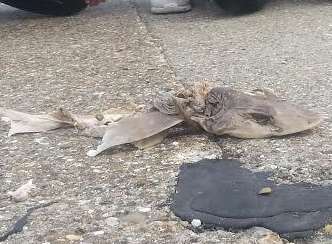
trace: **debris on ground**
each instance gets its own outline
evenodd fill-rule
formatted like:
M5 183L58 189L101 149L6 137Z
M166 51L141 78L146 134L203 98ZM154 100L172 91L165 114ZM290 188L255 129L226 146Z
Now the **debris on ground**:
M246 93L227 88L219 87L210 88L207 84L200 84L191 89L186 89L174 95L167 94L161 95L155 99L154 105L162 113L173 115L177 115L192 123L197 123L207 132L217 135L228 135L240 138L263 138L275 136L281 136L295 133L310 129L318 125L321 121L321 117L317 114L291 104L279 98L269 91L261 89L257 89L250 93Z
M145 223L147 218L145 214L137 212L132 212L134 213L129 213L126 215L120 217L120 221L132 225L138 225L143 224Z
M239 243L243 243L268 244L284 244L288 243L291 244L291 243L283 239L276 233L268 229L261 227L254 227L242 233L247 235L245 236L239 240Z
M8 136L11 136L16 134L45 132L57 129L63 128L74 127L82 131L82 133L90 136L97 137L102 137L104 134L108 124L116 122L120 120L126 114L114 114L107 111L103 114L97 114L96 116L88 115L79 115L73 114L61 108L57 111L49 114L41 115L35 115L24 113L9 109L0 108L0 114L4 121L10 121L11 125Z
M209 227L221 227L227 230L246 229L256 226L267 228L277 233L286 239L290 239L306 237L312 235L314 231L323 227L329 222L332 216L332 186L321 186L309 184L276 184L267 178L271 175L265 172L259 172L253 173L248 169L241 167L241 162L234 160L201 160L200 162L182 165L178 179L172 209L176 216L191 223L196 219L200 220L203 226ZM261 195L256 194L267 185L271 186L273 193Z
M136 142L146 139L159 134L168 129L182 122L182 119L175 116L169 116L165 114L155 111L157 112L152 112L138 115L133 117L128 117L123 119L118 123L111 124L108 128L103 137L102 142L97 148L94 155L96 155L114 146Z
M27 200L29 196L30 191L34 188L33 180L31 178L27 183L21 186L17 189L14 191L10 191L7 193L15 202L19 202Z
M70 234L68 235L66 235L65 238L70 241L78 241L82 239L82 237L78 235Z
M265 187L261 189L258 194L260 195L264 195L271 194L272 193L272 189L269 187Z
M0 109L0 114L4 117L3 121L11 120L11 127L9 131L9 136L21 133L43 132L61 128L74 127L80 130L84 135L95 137L102 137L102 143L94 150L90 150L87 154L91 156L95 156L108 149L119 145L131 143L140 148L146 148L161 142L166 135L165 131L183 122L190 126L199 127L210 133L217 135L228 135L240 138L263 138L275 136L281 136L296 133L316 127L322 120L318 114L298 107L278 98L268 90L257 89L250 93L246 93L227 88L218 87L210 88L206 82L193 87L176 92L161 93L156 96L151 110L144 112L114 114L107 111L94 116L88 115L76 115L62 109L54 113L46 115L32 115L8 109Z
M21 217L1 236L0 237L0 242L2 242L8 239L9 236L22 232L24 227L28 222L28 218L32 213L33 212L38 209L47 207L53 204L57 203L57 201L54 201L50 202L33 207L32 207L28 209L26 214Z
M326 235L330 235L331 237L332 233L332 224L327 224L324 228L324 232Z
M201 225L201 220L197 219L193 219L191 222L191 225L196 228L200 227Z

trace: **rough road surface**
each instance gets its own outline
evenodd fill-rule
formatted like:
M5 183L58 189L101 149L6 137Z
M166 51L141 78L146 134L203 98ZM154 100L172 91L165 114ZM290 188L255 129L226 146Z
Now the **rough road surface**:
M224 85L243 90L261 87L273 89L278 95L328 116L323 124L313 131L287 137L259 140L242 140L226 137L218 138L204 134L188 135L180 134L151 149L139 150L129 147L123 147L93 158L87 157L86 152L97 145L98 141L64 130L43 134L20 135L7 138L8 125L0 123L0 236L31 207L55 200L59 202L32 212L22 232L10 236L4 243L207 243L256 243L257 239L252 231L233 233L221 230L200 233L190 230L188 223L180 221L169 210L170 198L175 186L179 165L194 162L202 158L239 158L249 169L273 171L275 179L280 182L304 182L332 184L332 121L329 114L332 109L332 6L330 1L273 1L262 11L252 15L234 18L228 16L209 1L197 2L192 12L179 15L150 15L147 2L114 1L89 9L74 17L62 18L50 18L23 12L0 4L0 106L33 113L50 112L62 107L74 112L94 113L107 108L132 108L140 104L148 104L157 90L174 88L181 84L204 80L208 80L217 85ZM29 181L33 179L36 187L27 201L16 203L6 198L6 193ZM310 240L295 240L295 243L332 243L332 239L321 230Z

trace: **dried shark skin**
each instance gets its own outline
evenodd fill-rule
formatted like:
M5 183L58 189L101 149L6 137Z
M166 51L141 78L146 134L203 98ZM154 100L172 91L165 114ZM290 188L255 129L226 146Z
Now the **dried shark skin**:
M153 147L159 144L165 139L167 135L167 131L163 131L158 134L152 136L141 140L133 143L133 145L140 149L145 149Z
M157 111L153 112L141 114L141 113L133 117L128 117L123 119L116 123L111 124L108 128L102 140L102 143L98 146L96 150L92 150L88 152L88 156L95 156L108 149L112 147L124 144L136 142L140 141L147 138L152 138L164 131L184 121L182 119L175 116L170 116Z
M198 123L206 132L218 135L228 135L240 138L264 138L274 136L281 136L295 133L311 129L317 126L323 120L318 114L298 107L280 99L270 92L266 90L259 89L255 90L253 94L249 94L231 89L219 87L212 88L207 93L208 87L197 87L185 94L182 93L175 96L168 94L164 94L156 98L154 105L158 110L166 114L178 115L183 116L185 120ZM204 96L204 102L201 101Z
M270 94L263 95L258 95L248 94L229 89L221 88L213 88L209 93L206 101L205 118L193 117L193 120L197 122L208 132L218 135L226 134L232 136L242 138L264 138L274 136L281 136L296 133L314 128L321 123L322 119L319 115L311 111L300 108L285 101L280 100Z
M41 115L37 115L29 114L9 109L0 109L0 115L8 119L11 124L8 136L23 133L30 133L45 132L61 128L75 127L81 130L83 134L94 137L103 137L109 123L120 120L123 116L128 116L128 114L110 114L108 113L102 114L102 118L100 121L96 116L90 115L78 115L70 113L62 109L60 109L56 112L49 114Z
M131 143L141 148L151 146L161 141L165 135L160 133L184 121L191 125L198 126L210 133L221 135L227 134L239 138L262 138L274 136L281 136L311 129L319 124L323 120L318 114L298 107L280 99L267 90L258 89L250 94L226 88L216 87L211 89L207 83L202 83L182 90L174 94L169 93L159 94L154 101L154 111L146 113L111 114L107 111L97 116L83 115L75 115L61 109L55 113L47 115L32 115L6 109L0 109L0 114L10 119L12 125L8 135L31 132L42 132L67 127L75 127L81 130L84 135L95 137L103 137L102 142L96 149L88 152L88 156L94 156L114 146Z
M11 127L8 135L11 136L15 134L44 132L61 128L75 127L81 130L81 133L87 136L103 138L102 143L97 150L90 151L88 155L92 153L94 156L107 149L114 146L128 143L132 143L139 148L143 149L154 146L162 141L166 137L166 133L160 133L177 124L184 120L172 116L168 116L159 112L148 113L143 116L135 115L135 113L128 113L120 112L112 114L113 110L108 110L98 116L86 115L76 115L62 109L54 113L43 115L34 115L20 112L13 110L0 108L0 115L5 117L7 121L11 123Z
M63 116L63 118L60 118L60 114L38 115L33 115L16 111L9 109L0 109L0 115L10 119L11 125L10 129L7 136L11 136L15 134L23 133L27 133L44 132L56 129L65 127L72 126L72 122Z

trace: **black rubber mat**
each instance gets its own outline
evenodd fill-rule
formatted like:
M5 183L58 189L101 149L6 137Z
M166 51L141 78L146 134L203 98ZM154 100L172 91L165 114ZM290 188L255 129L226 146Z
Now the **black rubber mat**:
M268 179L269 173L254 173L249 170L242 167L239 161L231 160L203 160L193 164L186 164L181 167L173 203L172 209L176 215L185 220L200 219L204 225L211 227L211 226L222 227L226 229L245 229L256 226L264 227L276 232L288 239L310 236L314 230L321 228L332 218L332 186L320 186L304 184L285 185L287 184L278 185ZM263 195L259 194L260 190L266 187L271 188L271 193Z

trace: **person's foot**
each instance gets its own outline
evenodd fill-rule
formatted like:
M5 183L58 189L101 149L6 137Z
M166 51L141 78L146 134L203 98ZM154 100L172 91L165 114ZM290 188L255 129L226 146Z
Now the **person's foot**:
M175 13L179 13L186 12L191 10L191 7L190 0L150 0L151 6L151 12L155 14L160 14Z

